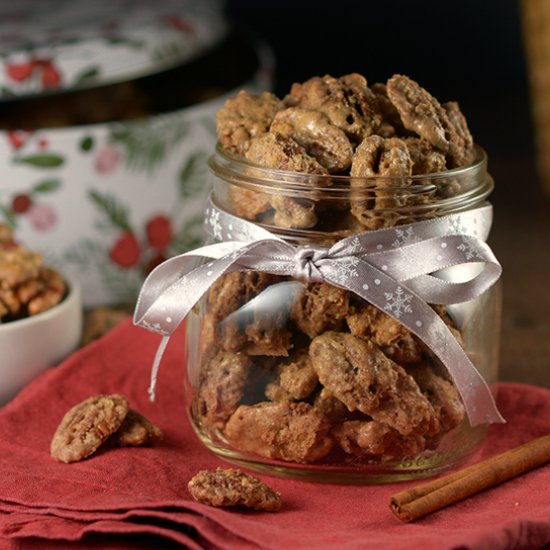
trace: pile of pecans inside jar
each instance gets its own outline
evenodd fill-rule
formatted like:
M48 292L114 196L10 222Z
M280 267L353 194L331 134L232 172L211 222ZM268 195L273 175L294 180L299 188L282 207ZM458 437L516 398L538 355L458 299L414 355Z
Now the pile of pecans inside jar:
M45 265L41 254L30 250L14 241L12 228L5 224L0 224L0 324L32 316L50 309L62 300L66 292L66 286L63 277L54 269Z
M347 291L322 282L305 282L261 272L232 272L221 277L210 290L204 302L201 331L202 364L191 413L201 432L223 439L238 451L274 460L303 463L359 464L363 461L390 461L411 457L437 447L443 436L462 423L465 410L455 387L426 346L394 318ZM408 176L438 173L470 164L474 159L474 144L456 101L441 105L432 95L406 76L394 75L386 84L378 83L369 87L364 77L356 73L336 78L324 75L293 86L283 101L267 91L258 96L242 91L228 100L218 113L217 133L224 152L252 166L323 176L349 176L349 185L362 189L374 185L371 195L355 195L337 212L314 199L232 185L227 190L232 213L245 219L282 228L333 230L343 225L357 232L398 225L411 219L394 215L401 205L392 190L409 186ZM462 337L443 306L432 306L462 345ZM449 193L449 189L434 190L434 200Z

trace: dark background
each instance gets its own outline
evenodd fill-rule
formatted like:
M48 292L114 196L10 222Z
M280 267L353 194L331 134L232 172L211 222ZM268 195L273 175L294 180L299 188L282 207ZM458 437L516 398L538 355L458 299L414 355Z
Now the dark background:
M406 74L418 82L441 101L457 100L466 116L476 141L493 154L527 151L533 146L518 0L425 0L418 2L408 0L368 1L337 0L329 2L305 0L227 0L227 12L235 23L251 30L269 43L276 57L275 92L284 96L293 82L307 80L310 76L329 74L337 76L351 72L360 72L370 83L387 80L394 73Z
M550 181L546 183L546 193L536 170L534 147L534 121L531 114L528 80L528 66L523 45L521 3L534 0L393 0L363 1L339 0L328 2L305 0L228 0L227 12L236 25L244 27L263 39L271 46L276 60L274 91L284 97L292 83L328 73L335 76L358 71L371 83L387 80L394 73L407 74L441 101L457 100L464 112L475 141L488 151L489 170L495 181L495 189L491 196L495 217L489 243L503 267L503 304L501 358L501 379L550 386Z

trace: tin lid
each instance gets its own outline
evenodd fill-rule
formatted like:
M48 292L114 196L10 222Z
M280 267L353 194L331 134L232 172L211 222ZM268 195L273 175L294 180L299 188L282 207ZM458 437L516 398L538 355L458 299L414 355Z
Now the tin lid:
M222 0L92 0L18 0L0 5L0 100L118 82L154 73L189 60L220 40L226 34L226 25L223 15Z

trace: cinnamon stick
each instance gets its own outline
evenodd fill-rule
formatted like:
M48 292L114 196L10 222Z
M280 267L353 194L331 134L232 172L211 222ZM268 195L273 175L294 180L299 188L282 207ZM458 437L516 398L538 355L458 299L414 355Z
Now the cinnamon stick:
M455 473L447 475L430 482L398 493L392 496L389 503L392 512L401 520L407 522L423 517L493 486L497 485L544 464L550 461L550 435L546 435L473 465Z

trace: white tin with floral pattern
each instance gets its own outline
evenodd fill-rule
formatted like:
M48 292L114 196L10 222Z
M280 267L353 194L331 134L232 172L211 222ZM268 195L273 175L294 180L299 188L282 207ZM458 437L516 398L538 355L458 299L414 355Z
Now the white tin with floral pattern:
M0 130L0 220L14 226L17 240L43 253L47 261L81 286L83 303L87 306L133 303L145 276L153 266L169 256L195 247L202 239L203 205L208 192L206 159L215 147L215 112L234 89L222 96L168 113L151 115L139 120L119 121L71 127ZM0 76L3 98L40 92L52 87L71 87L123 79L149 72L191 57L223 35L224 24L215 2L176 0L103 0L77 4L86 6L85 17L77 33L75 2L59 0L53 3L66 13L58 18L46 15L44 6L52 2L17 1L11 8L0 7L0 58L3 65ZM258 70L241 85L252 90L270 88L269 59L261 56ZM21 27L16 22L25 22L36 26L26 48L22 47ZM38 48L38 44L56 37L58 32L60 38L55 48ZM94 39L98 21L105 32ZM78 37L85 48L71 49ZM94 27L84 24L86 19L97 23ZM48 23L47 28L39 26L44 17ZM31 6L36 12L29 16L27 11Z

